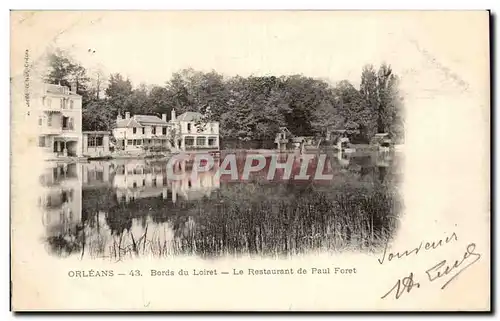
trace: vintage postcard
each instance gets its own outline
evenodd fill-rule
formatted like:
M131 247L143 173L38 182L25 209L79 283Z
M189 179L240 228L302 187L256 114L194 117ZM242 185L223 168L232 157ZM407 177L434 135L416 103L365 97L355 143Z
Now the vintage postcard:
M11 225L12 311L490 311L490 73L489 11L11 11Z

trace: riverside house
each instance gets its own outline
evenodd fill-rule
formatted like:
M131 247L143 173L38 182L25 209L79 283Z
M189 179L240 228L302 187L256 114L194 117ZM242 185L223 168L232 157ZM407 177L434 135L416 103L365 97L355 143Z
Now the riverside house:
M82 152L83 156L94 158L111 157L110 146L110 132L106 131L83 131L83 135Z
M71 88L64 86L44 83L41 87L41 91L34 97L34 103L36 107L38 119L38 145L44 153L44 159L53 159L61 157L73 157L82 155L82 97L76 93L76 85L72 85Z
M203 118L202 114L198 112L186 112L176 117L175 110L172 109L170 123L177 128L180 149L184 151L201 150L212 151L219 150L219 122L202 122Z
M162 119L154 115L138 115L130 116L130 112L125 112L125 119L119 114L116 120L116 125L113 131L113 135L116 141L116 149L128 152L134 152L139 153L144 151L149 148L155 148L159 150L166 150L170 148L167 135L169 125L166 120L166 114L162 114Z
M165 113L160 117L153 115L137 115L131 116L129 112L125 112L125 119L118 115L115 128L113 130L113 135L116 141L116 146L118 150L135 153L141 153L148 149L163 151L179 150L186 151L200 150L213 151L219 150L219 122L202 122L203 114L196 112L185 112L177 117L175 110L172 109L169 122Z

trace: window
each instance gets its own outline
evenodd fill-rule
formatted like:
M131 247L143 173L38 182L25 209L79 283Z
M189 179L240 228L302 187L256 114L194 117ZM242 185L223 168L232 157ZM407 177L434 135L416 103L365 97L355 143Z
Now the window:
M167 129L168 128L164 127L162 129L162 134L165 135L167 134Z
M210 124L210 133L215 133L215 131L214 124Z
M194 137L190 136L187 136L185 139L185 145L188 146L193 146L194 144Z
M142 144L142 140L137 140L136 145L138 145L138 146Z
M134 127L133 130L133 134L136 134L137 128Z
M62 194L62 202L64 203L68 201L68 195L67 191L63 191Z
M74 101L72 100L70 100L70 109L73 109L74 107Z
M191 132L191 123L189 123L188 122L187 127L188 132Z
M50 127L52 126L52 116L50 113L47 117L47 126Z
M62 109L66 109L66 99L62 98L60 100L60 105Z
M101 136L89 136L88 139L88 147L96 147L103 146L103 137Z
M156 133L156 127L152 127L152 134L155 135Z
M208 145L211 146L216 146L217 138L215 137L209 137L208 140Z
M143 179L142 182L142 186L143 186L147 185L145 183L145 179Z
M156 178L152 180L152 186L156 187L157 186L157 182Z
M143 126L142 131L143 136L145 133L145 128Z
M45 136L39 136L39 147L46 147L45 142Z
M62 128L65 129L69 129L69 117L63 117L62 120ZM50 121L47 122L50 123Z
M40 126L42 126L43 120L43 118L41 117L39 117L38 124Z
M127 145L132 145L133 143L134 142L130 139L128 140L127 141Z
M199 146L205 146L206 144L206 138L204 137L197 137L196 140L196 145Z

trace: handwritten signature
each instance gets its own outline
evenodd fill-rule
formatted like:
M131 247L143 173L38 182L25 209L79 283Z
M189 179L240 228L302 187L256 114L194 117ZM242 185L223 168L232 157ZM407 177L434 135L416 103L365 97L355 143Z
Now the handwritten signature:
M464 271L479 260L482 256L480 254L475 252L476 247L476 243L471 243L466 247L466 251L460 260L456 260L450 265L447 260L443 260L433 266L425 271L429 281L432 282L442 279L447 276L451 276L441 287L442 291L444 289ZM398 280L392 288L380 298L384 299L391 294L394 294L395 299L399 299L404 293L408 293L413 290L421 287L421 283L414 278L414 273L412 272L407 276Z

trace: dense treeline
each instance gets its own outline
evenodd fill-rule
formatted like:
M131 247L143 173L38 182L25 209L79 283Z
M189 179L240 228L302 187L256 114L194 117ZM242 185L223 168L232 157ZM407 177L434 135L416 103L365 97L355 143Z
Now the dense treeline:
M274 77L276 76L225 77L215 72L201 72L190 69L182 70L173 74L164 85L152 85L140 84L134 87L130 80L118 73L110 75L107 81L92 79L88 75L85 68L60 51L56 51L49 56L49 69L46 76L46 81L66 85L73 81L77 81L79 94L83 95L83 122L84 130L111 130L116 114L128 111L132 114L168 114L174 107L178 115L186 111L198 111L221 123L221 137L243 140L273 139L280 126L286 126L294 135L323 135L327 128L346 129L357 136L362 141L368 141L376 132L390 132L398 141L403 135L403 99L398 89L399 79L388 64L384 64L377 70L372 64L362 68L360 88L355 88L347 79L333 85L325 81L299 75Z

